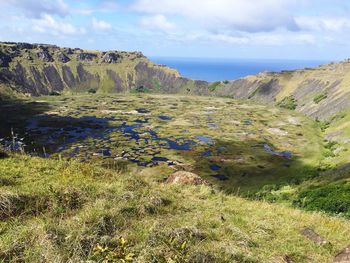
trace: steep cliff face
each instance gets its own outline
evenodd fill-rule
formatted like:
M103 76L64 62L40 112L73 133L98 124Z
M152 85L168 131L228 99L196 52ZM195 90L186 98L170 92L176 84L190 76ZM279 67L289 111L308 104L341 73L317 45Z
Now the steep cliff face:
M0 43L0 86L6 87L18 92L29 94L34 96L45 95L55 92L71 91L76 92L82 92L90 90L95 90L98 92L128 92L136 90L142 92L168 92L172 93L183 92L189 93L204 89L208 86L208 82L194 81L182 78L176 70L167 67L154 64L139 52L128 52L112 51L106 52L92 51L88 51L80 49L60 48L56 46L50 45L19 43Z
M314 118L323 119L327 119L342 111L346 110L350 108L350 61L347 60L340 63L334 63L325 65L312 69L307 69L292 71L284 71L280 73L263 73L256 75L247 77L234 81L228 83L215 90L215 95L222 96L229 96L240 99L249 99L265 103L280 105L296 110Z

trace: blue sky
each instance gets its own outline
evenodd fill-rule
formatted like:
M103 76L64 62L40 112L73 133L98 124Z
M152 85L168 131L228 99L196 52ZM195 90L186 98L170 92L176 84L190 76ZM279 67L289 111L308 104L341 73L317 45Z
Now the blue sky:
M350 1L346 0L192 0L41 0L0 0L0 40L56 44L61 46L80 47L88 49L141 51L148 56L193 57L244 58L297 59L314 60L341 60L350 57Z

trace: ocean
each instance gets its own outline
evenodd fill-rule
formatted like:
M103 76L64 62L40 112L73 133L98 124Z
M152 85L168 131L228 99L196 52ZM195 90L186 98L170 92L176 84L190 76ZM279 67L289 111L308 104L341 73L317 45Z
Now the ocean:
M179 71L182 76L196 80L217 81L232 80L247 76L247 75L256 74L260 72L268 71L279 72L283 70L293 70L314 67L331 62L329 61L294 60L252 59L217 59L209 58L211 59L199 58L182 58L160 57L151 57L152 61L158 64L166 65Z

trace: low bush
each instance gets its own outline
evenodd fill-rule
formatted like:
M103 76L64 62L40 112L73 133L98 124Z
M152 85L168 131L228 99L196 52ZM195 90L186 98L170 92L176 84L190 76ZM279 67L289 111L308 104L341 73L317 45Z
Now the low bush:
M285 97L282 101L281 100L278 104L279 107L291 110L295 110L296 109L298 105L297 104L297 100L293 97L295 96L287 96L289 97Z
M342 214L346 216L346 217L350 217L350 182L344 181L322 186L314 186L300 192L297 198L294 202L294 204L305 209L313 211L317 211L321 210L329 213L336 214Z
M91 88L91 89L88 90L88 93L93 94L95 94L97 92L96 89Z
M314 103L318 104L319 103L323 100L327 98L327 93L323 92L318 94L314 97L314 100L313 98Z

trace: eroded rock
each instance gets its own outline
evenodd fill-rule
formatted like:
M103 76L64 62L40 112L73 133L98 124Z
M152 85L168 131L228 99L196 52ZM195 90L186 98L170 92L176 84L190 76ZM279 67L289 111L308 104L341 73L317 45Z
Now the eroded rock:
M5 54L0 51L0 67L8 67L10 62L11 62L11 57Z
M77 59L81 61L92 61L93 59L97 57L97 55L92 53L81 53L77 55Z
M198 175L197 174L185 171L178 171L169 176L166 181L167 184L174 184L193 185L208 185L208 182L203 179Z
M53 61L52 57L47 50L42 50L38 52L37 55L39 59L45 62L51 62Z
M118 60L120 57L119 55L115 53L107 52L102 58L101 62L105 63L114 64L118 62Z
M348 246L339 253L338 253L333 262L336 263L350 263L350 245Z
M70 61L70 58L63 53L60 53L58 56L58 60L61 62L66 63Z

